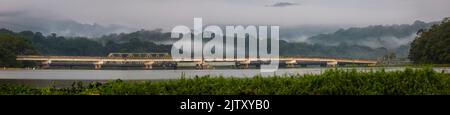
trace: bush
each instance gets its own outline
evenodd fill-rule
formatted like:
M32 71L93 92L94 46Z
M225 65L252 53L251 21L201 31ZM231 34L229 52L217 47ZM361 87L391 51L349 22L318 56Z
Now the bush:
M402 71L395 71L387 72L383 70L378 71L358 72L354 70L330 69L319 75L289 75L265 77L257 76L250 78L221 77L205 76L190 78L181 78L176 80L162 81L145 81L133 82L117 80L108 82L103 84L97 83L92 83L85 87L81 84L68 88L59 89L55 88L34 89L22 86L0 86L1 94L8 94L15 95L19 94L32 95L121 95L433 95L450 94L450 89L449 74L436 72L430 68L414 69L408 68Z

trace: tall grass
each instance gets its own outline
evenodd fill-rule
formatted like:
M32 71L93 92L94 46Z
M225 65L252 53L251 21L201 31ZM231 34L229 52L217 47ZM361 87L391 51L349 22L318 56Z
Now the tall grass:
M377 71L359 72L354 69L347 70L337 69L329 69L319 75L288 75L264 77L259 76L255 76L251 78L239 78L215 76L205 76L190 78L181 77L180 79L167 81L151 81L131 82L119 80L112 81L102 84L96 83L92 83L86 86L79 84L72 87L59 89L55 88L50 88L34 89L22 86L0 86L0 94L37 95L130 95L433 95L450 94L450 75L444 73L436 72L430 68L413 69L408 68L401 71L393 71L387 72L383 70Z

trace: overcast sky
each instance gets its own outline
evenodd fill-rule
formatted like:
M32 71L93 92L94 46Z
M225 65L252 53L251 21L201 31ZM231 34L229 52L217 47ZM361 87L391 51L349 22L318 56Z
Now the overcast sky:
M162 28L169 29L177 25L193 26L193 17L202 17L204 23L217 24L262 24L286 26L287 25L314 25L318 24L325 25L362 25L385 24L398 24L411 23L416 20L431 21L438 21L445 17L450 16L450 0L281 0L175 0L0 0L0 19L5 16L24 15L41 18L58 19L69 19L88 24L97 23L106 25L109 24L115 24L138 28L144 28L148 29L157 28Z

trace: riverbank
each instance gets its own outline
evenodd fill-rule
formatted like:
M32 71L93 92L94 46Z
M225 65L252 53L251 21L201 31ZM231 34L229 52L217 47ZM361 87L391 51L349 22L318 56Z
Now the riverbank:
M50 80L51 81L90 80L96 80L100 81L105 80L114 80L118 79L125 80L170 80L179 79L183 75L188 78L196 76L215 76L232 77L247 78L255 76L259 76L266 77L275 75L280 76L294 75L315 74L322 74L326 70L331 69L335 69L350 70L354 69L357 71L393 71L402 70L407 67L344 67L332 68L314 67L312 68L281 68L273 72L261 72L260 69L223 69L211 70L207 69L201 70L134 70L55 70L51 69L41 70L4 70L0 71L0 81L6 80L29 81L33 81L33 83L40 83L36 81L42 81L46 82ZM438 72L450 73L450 67L433 67L432 69ZM424 67L409 67L412 69L419 69ZM42 84L46 86L46 84Z
M93 67L75 68L49 68L29 67L18 68L2 67L0 68L0 72L2 70L149 70L144 68L139 66L140 67L122 67L110 68L94 69ZM338 68L379 68L400 67L410 67L414 68L421 67L450 67L450 64L395 64L389 65L381 64L369 66L352 65L350 64L348 65L342 66L338 66ZM173 68L160 68L154 67L156 68L150 69L151 70L221 70L234 69L238 69L236 68L216 67L209 68L205 69L187 68L180 67L175 69ZM280 66L279 69L283 69L302 68L335 68L333 67L328 67L319 65L315 65L303 66L297 65L294 67L290 67ZM251 67L249 68L246 69L258 69L260 68Z
M74 86L67 88L56 88L52 87L40 88L31 88L26 86L22 86L2 84L0 87L0 93L4 95L421 95L450 94L450 74L446 73L437 72L430 68L415 69L405 68L407 69L395 71L373 71L363 72L352 70L330 69L321 74L290 75L274 76L266 77L256 76L248 78L222 77L218 76L205 76L190 78L184 78L173 80L151 81L128 81L118 80L102 82L91 82L86 84L86 82L74 82Z

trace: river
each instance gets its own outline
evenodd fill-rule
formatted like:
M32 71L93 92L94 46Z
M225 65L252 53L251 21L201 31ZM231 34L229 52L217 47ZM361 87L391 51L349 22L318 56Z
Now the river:
M268 76L276 74L277 75L281 75L286 74L290 75L301 74L319 74L325 70L329 68L316 67L318 68L299 68L283 69L279 69L275 72L263 73L258 69L232 69L210 70L0 70L0 79L36 79L59 80L113 80L117 79L128 80L157 80L172 79L176 79L180 78L183 74L187 77L192 77L197 75L201 76L206 75L218 76L231 77L252 77L256 75ZM381 70L380 67L359 67L355 68L359 71ZM441 73L443 71L450 74L450 67L437 67L433 69ZM401 70L405 67L386 67L385 71ZM351 68L339 68L342 69L353 69Z

